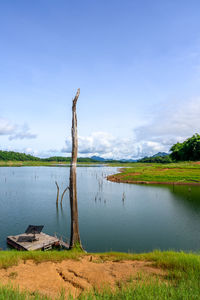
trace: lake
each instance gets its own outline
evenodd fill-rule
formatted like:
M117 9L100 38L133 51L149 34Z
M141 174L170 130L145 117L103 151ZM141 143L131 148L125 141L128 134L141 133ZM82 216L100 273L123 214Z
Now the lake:
M147 252L156 249L166 250L170 249L174 250L199 251L200 247L200 186L147 185L140 185L108 182L105 176L117 173L117 168L107 167L77 167L78 200L80 233L83 246L89 252L119 251L128 252ZM57 192L55 181L60 185L60 194L68 186L69 178L69 167L0 167L0 247L6 250L6 236L23 233L29 224L44 225L43 232L53 235L57 233L65 239L70 237L70 209L68 192L64 195L63 205L56 207L56 196Z

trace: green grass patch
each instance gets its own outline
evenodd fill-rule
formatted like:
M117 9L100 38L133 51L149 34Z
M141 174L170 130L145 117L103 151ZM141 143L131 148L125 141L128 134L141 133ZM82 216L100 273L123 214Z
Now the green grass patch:
M31 292L25 291L23 292L18 290L20 289L16 288L15 288L11 285L5 285L7 286L0 285L0 300L51 300L51 298L44 296L37 292ZM62 295L58 295L58 297L54 300L63 300L65 299L63 295L61 294Z
M130 164L128 168L123 168L120 173L111 176L111 179L117 180L121 182L131 182L135 183L139 182L156 183L163 183L196 184L200 184L200 164L193 162L183 162L181 163L162 164L148 163L138 163Z
M92 293L80 296L78 299L81 300L100 300L104 299L109 300L123 300L121 299L128 300L166 300L170 299L177 300L189 300L200 299L199 290L199 285L196 283L194 286L194 282L189 286L183 282L178 287L174 285L170 285L166 283L162 283L158 281L153 281L146 284L142 284L139 282L135 284L127 286L123 286L119 289L114 292L108 290L100 293L101 292Z
M39 251L18 251L14 250L8 251L0 251L0 268L7 268L14 265L18 265L20 261L32 260L36 262L37 263L48 261L52 261L57 262L67 259L73 259L78 260L81 256L85 255L84 253L79 251L79 250L74 249L76 250L66 251L45 251L47 252Z

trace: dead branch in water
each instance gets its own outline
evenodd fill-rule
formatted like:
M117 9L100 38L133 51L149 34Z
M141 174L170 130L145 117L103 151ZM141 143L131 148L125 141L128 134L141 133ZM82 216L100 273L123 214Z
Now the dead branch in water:
M61 204L62 205L63 198L65 193L69 188L70 187L66 187L62 194L61 199L60 205Z
M57 189L57 194L56 205L58 205L59 195L59 187L57 181L55 181L55 182Z

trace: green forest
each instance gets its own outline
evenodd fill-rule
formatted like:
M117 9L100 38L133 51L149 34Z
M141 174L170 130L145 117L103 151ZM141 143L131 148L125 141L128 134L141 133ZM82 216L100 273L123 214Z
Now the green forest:
M196 133L194 135L183 142L182 143L178 142L171 147L170 150L171 153L169 155L161 156L144 157L143 159L139 160L139 162L150 163L166 163L182 161L196 161L200 160L200 135Z
M185 142L179 143L179 142L173 145L170 150L171 152L171 154L170 155L173 160L178 161L195 161L200 160L200 135L196 133L196 134L184 141Z
M57 156L46 158L39 158L28 154L11 151L1 151L0 149L0 160L3 161L30 161L49 162L70 162L71 160L71 158L69 157L65 157ZM88 163L89 162L98 162L93 159L89 158L78 158L78 162L84 162Z

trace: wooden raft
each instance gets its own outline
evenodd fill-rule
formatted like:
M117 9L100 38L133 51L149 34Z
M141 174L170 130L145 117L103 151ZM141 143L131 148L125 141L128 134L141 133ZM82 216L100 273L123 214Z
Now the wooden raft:
M18 250L24 250L28 251L37 250L44 250L44 251L52 249L53 246L61 246L67 249L69 249L69 245L56 237L51 236L41 232L42 233L36 234L35 233L35 238L33 241L33 234L27 234L25 233L14 236L8 236L7 239L7 244Z

